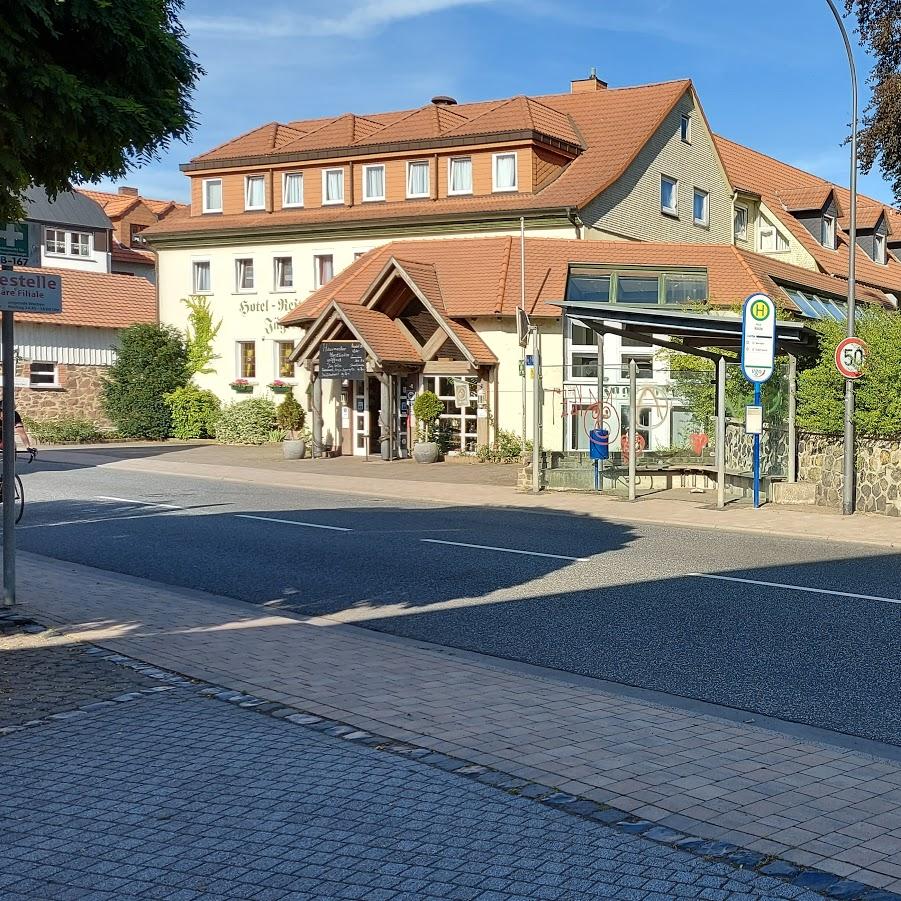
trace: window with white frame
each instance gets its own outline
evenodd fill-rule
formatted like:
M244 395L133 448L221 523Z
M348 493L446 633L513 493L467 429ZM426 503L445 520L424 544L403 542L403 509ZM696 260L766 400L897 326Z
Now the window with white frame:
M426 198L430 196L430 162L426 160L419 160L407 162L407 189L406 196L409 198Z
M235 288L237 292L252 292L255 288L255 283L254 262L252 258L239 258L235 260L236 276Z
M283 208L300 207L304 206L303 177L303 173L286 173L283 178L283 187L282 204Z
M741 206L736 206L734 214L734 235L737 240L747 240L748 232L747 233L748 221L748 208Z
M274 290L293 290L294 286L293 277L293 258L289 256L274 257Z
M822 221L822 233L821 237L823 246L831 250L835 250L836 224L836 220L833 215L825 214Z
M574 320L569 320L569 327L567 347L568 353L566 371L568 380L596 380L598 375L597 335L589 328Z
M695 188L693 194L693 220L696 225L706 226L709 225L709 192Z
M58 365L54 362L32 361L30 365L30 372L29 383L31 387L45 387L58 385Z
M211 293L211 264L209 260L195 260L192 264L192 290L194 295Z
M245 176L245 210L265 210L265 177L261 175Z
M285 379L293 379L296 375L294 362L290 360L291 355L294 349L294 343L291 341L275 341L276 358L275 363L278 378Z
M222 179L204 179L202 183L202 213L221 213L223 209L222 194Z
M661 175L661 212L671 215L678 215L678 180L665 175Z
M471 452L476 449L478 437L478 424L477 393L471 382L470 393L470 404L461 408L456 405L455 383L459 380L452 376L430 376L423 376L423 388L435 393L444 406L444 412L439 415L439 426L445 432L450 452Z
M887 240L885 235L877 232L874 236L874 261L880 264L885 265L887 261Z
M323 183L322 190L322 202L324 205L333 204L344 204L344 168L323 169L322 178Z
M691 116L687 114L681 116L680 133L681 141L688 144L692 144L692 121Z
M472 165L472 157L457 157L449 159L448 184L448 193L452 195L471 194L473 190Z
M759 249L763 252L784 252L789 249L787 240L771 221L767 217L761 213L758 220Z
M493 191L497 192L517 190L517 153L499 153L493 155Z
M87 257L91 256L91 234L87 232L79 232L48 228L45 231L45 247L47 254L62 256Z
M384 201L386 198L385 165L380 164L363 165L363 201Z
M329 254L318 254L314 256L314 286L318 288L328 283L334 276L334 264L333 255Z
M237 343L237 369L238 377L244 379L252 379L256 378L256 363L255 342L251 341L241 341Z

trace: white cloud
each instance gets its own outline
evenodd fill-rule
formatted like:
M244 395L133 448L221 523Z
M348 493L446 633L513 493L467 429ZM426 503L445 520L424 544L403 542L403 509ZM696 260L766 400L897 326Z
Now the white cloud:
M300 13L277 10L270 15L257 18L214 15L189 16L183 21L187 30L196 35L205 34L251 39L270 38L341 37L363 37L385 26L407 19L416 18L464 6L485 5L499 0L350 0L338 12L334 11L335 4L322 5L319 12Z

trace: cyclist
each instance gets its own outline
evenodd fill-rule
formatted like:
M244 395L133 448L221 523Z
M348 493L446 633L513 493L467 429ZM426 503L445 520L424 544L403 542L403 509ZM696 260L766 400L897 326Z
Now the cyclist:
M34 446L21 418L17 410L15 412L15 435L21 442L29 453L36 455L37 451L36 447ZM0 423L2 423L2 418L3 406L2 399L0 399ZM0 429L0 452L3 448L2 437L2 429Z

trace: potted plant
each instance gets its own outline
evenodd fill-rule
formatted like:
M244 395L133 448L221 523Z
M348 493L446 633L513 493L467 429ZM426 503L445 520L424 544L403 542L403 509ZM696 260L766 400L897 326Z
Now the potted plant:
M278 427L286 433L282 443L284 459L303 459L306 449L306 443L302 435L305 419L305 412L292 393L288 393L283 402L277 407L276 418Z
M268 387L273 393L280 394L286 394L291 393L293 389L292 385L280 379L275 379L273 382L269 383Z
M439 451L437 423L440 415L444 412L444 405L434 392L425 391L416 398L413 407L413 412L417 422L417 440L414 444L413 453L414 460L418 463L435 463L439 456Z
M237 393L252 393L254 385L246 379L242 378L238 378L231 382L230 385L231 389Z

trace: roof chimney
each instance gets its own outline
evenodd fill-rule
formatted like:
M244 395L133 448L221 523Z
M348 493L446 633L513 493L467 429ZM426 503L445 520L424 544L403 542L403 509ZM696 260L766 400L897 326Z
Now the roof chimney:
M432 104L443 106L450 106L457 105L456 99L452 97L443 95L436 95L431 100Z
M592 92L606 89L608 86L607 82L600 80L597 76L595 67L591 67L588 78L571 81L571 93Z
M138 188L127 186L118 186L118 194L121 195L131 196L135 197L139 196L139 192Z

